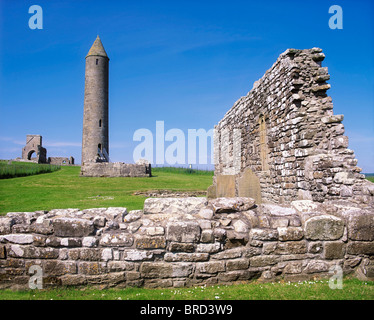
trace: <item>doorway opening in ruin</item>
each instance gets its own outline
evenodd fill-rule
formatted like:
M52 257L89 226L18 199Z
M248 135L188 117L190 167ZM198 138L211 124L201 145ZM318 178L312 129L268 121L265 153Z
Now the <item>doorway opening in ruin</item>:
M37 154L35 150L31 150L28 154L27 158L28 160L32 160L36 159Z

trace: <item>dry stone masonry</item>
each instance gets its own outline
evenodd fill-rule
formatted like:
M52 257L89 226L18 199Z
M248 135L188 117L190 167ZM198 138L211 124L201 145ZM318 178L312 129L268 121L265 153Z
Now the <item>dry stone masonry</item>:
M344 136L343 115L333 115L331 98L327 96L329 73L320 65L325 55L317 48L306 50L287 50L254 86L247 96L238 100L216 127L215 142L216 165L214 183L208 190L207 197L162 197L145 199L143 210L133 210L128 212L126 208L62 209L31 212L11 212L0 218L0 288L28 288L31 267L37 265L42 270L43 286L76 286L123 287L134 286L157 287L178 287L252 280L270 281L285 280L295 281L332 276L338 267L345 274L364 280L374 280L374 185L363 178L352 150L348 149L348 138ZM135 166L88 160L82 168L82 176L138 175ZM145 173L150 175L150 165L139 163ZM94 68L103 60L92 62ZM92 154L96 156L96 141Z
M325 57L319 47L305 50L287 49L261 79L255 82L253 88L246 96L239 99L218 124L215 129L215 172L214 183L209 190L209 197L221 197L244 196L255 198L258 203L263 202L288 203L295 200L311 200L319 202L329 199L347 199L373 205L373 185L365 180L352 150L348 149L348 137L344 135L343 115L334 115L332 100L325 92L331 87L325 82L330 79L327 68L320 66Z
M204 197L182 198L147 198L143 210L133 210L128 212L126 208L65 209L46 211L9 213L0 218L0 288L28 288L30 266L39 265L43 273L43 287L54 286L78 286L91 285L101 287L123 287L134 286L157 287L180 287L208 284L228 283L257 279L265 281L286 280L294 281L332 276L332 268L341 267L344 273L363 279L374 280L374 216L373 211L345 201L328 201L321 203L305 200L293 201L290 206L267 204L256 205L254 199L239 197L208 200Z

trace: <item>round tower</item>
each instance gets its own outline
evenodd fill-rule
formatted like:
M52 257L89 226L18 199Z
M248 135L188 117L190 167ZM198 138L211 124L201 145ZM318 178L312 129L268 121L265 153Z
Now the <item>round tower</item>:
M84 106L83 126L82 147L82 158L81 163L90 162L109 162L109 147L108 124L108 85L109 59L98 35L85 59L86 60L85 69L85 83Z

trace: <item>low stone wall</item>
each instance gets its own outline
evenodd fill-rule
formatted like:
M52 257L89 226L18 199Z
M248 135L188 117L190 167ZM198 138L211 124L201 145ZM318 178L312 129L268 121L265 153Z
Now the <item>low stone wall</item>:
M267 281L289 280L293 281L332 276L332 267L340 266L343 272L364 279L374 280L374 209L343 201L330 201L321 204L307 200L294 201L288 207L269 204L255 205L252 198L219 198L208 201L205 197L185 198L149 198L145 201L144 210L135 210L128 212L126 208L64 209L30 212L14 212L0 218L0 288L28 288L31 275L30 267L37 265L41 267L44 288L50 286L77 286L90 285L104 287L144 286L149 287L177 287L234 282L255 279Z
M112 163L104 162L88 162L82 164L80 176L93 177L151 177L151 165L141 164L130 164L119 162Z

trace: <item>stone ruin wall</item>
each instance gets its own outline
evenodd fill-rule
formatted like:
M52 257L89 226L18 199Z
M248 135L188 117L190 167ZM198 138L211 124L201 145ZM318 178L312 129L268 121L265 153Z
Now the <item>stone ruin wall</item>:
M303 50L287 49L261 79L255 82L253 88L246 96L239 99L218 124L215 129L215 170L214 185L208 190L211 197L251 196L259 202L288 203L294 200L305 199L321 202L328 199L348 199L373 205L373 198L367 181L359 168L353 151L348 148L348 137L344 135L343 115L334 115L332 100L325 92L331 87L326 82L330 77L327 68L320 66L325 57L320 48ZM241 147L234 148L241 140ZM235 135L235 130L241 133Z
M81 165L81 169L80 176L91 177L151 177L151 164L131 164L120 162L86 162Z
M65 209L45 211L10 213L0 218L0 288L28 289L31 275L29 267L37 265L42 269L43 288L54 286L93 286L101 288L112 287L177 287L222 284L258 279L262 281L299 281L326 278L330 278L339 266L343 273L364 280L374 280L374 212L370 210L361 208L354 204L328 201L322 204L306 200L295 201L288 207L269 204L255 205L252 198L221 198L208 201L205 197L185 198L149 198L145 201L144 210L135 210L128 212L125 208Z

